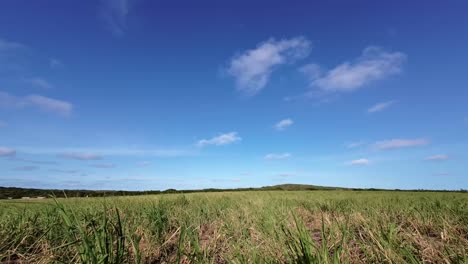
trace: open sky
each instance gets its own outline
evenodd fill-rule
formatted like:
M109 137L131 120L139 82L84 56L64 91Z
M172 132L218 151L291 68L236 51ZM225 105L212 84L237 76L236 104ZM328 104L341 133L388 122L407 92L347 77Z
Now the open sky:
M47 1L5 0L0 2L0 186L81 189L118 189L129 190L251 187L288 183L300 183L331 186L387 188L468 189L468 1L247 1L51 0Z

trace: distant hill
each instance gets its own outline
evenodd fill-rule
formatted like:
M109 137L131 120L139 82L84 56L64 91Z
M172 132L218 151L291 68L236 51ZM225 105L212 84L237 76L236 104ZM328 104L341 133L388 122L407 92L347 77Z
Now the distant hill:
M344 189L346 188L332 187L318 186L314 185L296 184L280 184L282 185L267 186L259 188L257 189L266 190L282 190L291 191L310 190L329 190Z
M303 191L326 190L348 190L371 191L401 191L399 190L371 189L329 187L312 185L298 184L280 184L282 185L267 186L256 188L216 189L218 188L213 188L194 190L182 190L170 189L162 191L157 190L141 191L102 190L75 190L43 189L9 187L0 187L0 199L19 199L24 198L47 197L51 196L60 197L93 197L116 196L145 195L152 194L175 193L211 192L242 191L273 191L277 190L286 191ZM407 191L429 191L427 190L404 190ZM457 192L466 192L466 190L461 190Z

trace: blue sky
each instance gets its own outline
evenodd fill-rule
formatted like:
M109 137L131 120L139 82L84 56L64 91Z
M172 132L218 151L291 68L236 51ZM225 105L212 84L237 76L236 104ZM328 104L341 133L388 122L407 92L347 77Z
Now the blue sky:
M427 2L423 5L404 1L257 1L199 1L192 3L173 1L124 0L76 1L38 1L8 0L0 3L0 186L11 186L45 188L142 190L175 188L180 189L248 187L293 183L352 187L450 189L468 188L468 61L468 4L464 1Z

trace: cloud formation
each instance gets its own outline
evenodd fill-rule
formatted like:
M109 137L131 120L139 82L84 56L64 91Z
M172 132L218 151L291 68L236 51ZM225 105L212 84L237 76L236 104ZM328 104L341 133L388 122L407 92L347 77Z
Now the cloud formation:
M84 152L71 152L67 153L63 153L59 155L61 157L66 159L81 160L87 161L90 160L98 160L102 159L102 156L99 155L94 153Z
M34 164L51 165L57 165L58 163L54 161L46 161L36 160L26 159L18 157L12 157L11 160L16 161L28 163Z
M51 169L48 171L53 172L63 173L70 174L74 174L79 172L78 170L74 170L58 169Z
M100 16L103 20L105 24L106 29L107 29L115 36L120 37L124 35L127 28L127 17L131 9L131 8L135 1L129 0L100 0L101 4L100 11Z
M368 159L362 158L360 159L353 160L349 162L348 161L348 165L357 166L365 166L370 164L370 161Z
M16 42L13 42L0 38L0 72L5 71L11 71L20 70L22 67L21 56L27 48L27 46Z
M272 73L278 66L289 63L293 63L298 60L303 59L309 55L311 49L311 45L310 41L303 37L297 37L295 38L279 40L270 39L257 45L255 49L248 50L233 57L230 62L227 71L228 74L234 77L236 81L237 89L245 95L252 96L261 91L267 84Z
M357 142L353 142L346 144L346 148L351 149L360 147L364 145L365 144L367 143L363 141L355 141Z
M0 39L0 52L10 51L13 50L26 48L26 46L20 43L8 41L4 39Z
M16 96L10 94L5 92L0 91L0 107L18 109L29 107L35 108L45 112L49 112L63 116L67 116L70 115L73 109L73 105L68 102L47 97L39 95Z
M115 164L109 163L100 163L96 164L93 164L92 167L99 168L115 168L116 166Z
M373 145L375 149L380 150L387 150L403 148L412 147L417 147L424 146L430 144L430 141L426 139L422 138L419 138L415 139L395 139L380 141L377 142Z
M52 89L54 86L46 80L42 78L38 77L35 78L27 79L26 78L25 82L30 84L36 87L43 89Z
M371 46L365 49L360 57L353 62L345 62L328 71L323 71L319 65L315 64L310 64L303 67L299 70L309 79L311 87L326 92L351 92L359 89L367 85L372 82L386 78L399 73L402 71L402 66L406 59L406 54L399 52L389 52L379 47Z
M440 154L431 156L425 158L424 160L429 161L444 161L449 159L449 156L445 154Z
M199 147L202 147L210 145L214 145L218 146L231 144L242 140L242 138L238 136L238 132L229 132L231 133L222 134L218 136L214 137L210 139L203 139L198 141L196 145Z
M275 124L275 129L280 131L285 129L290 126L294 123L292 119L288 118L289 119L284 119Z
M16 155L16 150L11 148L4 147L0 147L0 157L11 157Z
M381 111L389 107L394 104L394 101L386 101L388 102L384 102L378 103L374 105L367 110L368 113L373 113Z
M265 154L264 159L269 160L274 160L287 159L291 157L292 155L289 153L270 153L266 155Z

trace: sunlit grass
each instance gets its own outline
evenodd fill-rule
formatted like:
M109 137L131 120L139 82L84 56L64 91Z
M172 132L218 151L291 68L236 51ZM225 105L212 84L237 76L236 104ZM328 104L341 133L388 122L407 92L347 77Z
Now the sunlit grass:
M22 201L16 200L0 202L0 262L48 263L285 263L468 263L468 193L326 191L263 191L259 192L237 192L173 194L128 197L51 199Z

